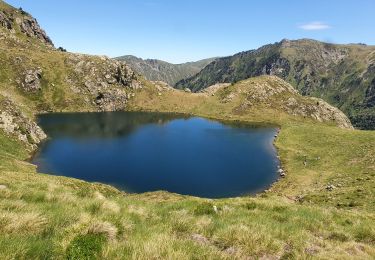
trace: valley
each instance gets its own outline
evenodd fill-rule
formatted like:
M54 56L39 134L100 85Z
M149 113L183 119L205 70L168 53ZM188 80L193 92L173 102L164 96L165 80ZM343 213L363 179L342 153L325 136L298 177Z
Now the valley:
M181 64L172 64L164 61L153 59L146 59L146 60L129 55L125 56L117 57L116 60L123 61L127 63L133 70L139 74L143 75L147 80L154 81L162 81L172 86L173 86L178 82L186 78L192 77L198 73L206 66L217 58L211 58L198 61L194 62L189 62Z

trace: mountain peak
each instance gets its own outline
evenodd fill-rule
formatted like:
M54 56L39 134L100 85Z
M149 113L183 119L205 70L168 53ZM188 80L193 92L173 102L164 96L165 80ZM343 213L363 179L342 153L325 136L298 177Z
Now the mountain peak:
M30 15L26 12L21 9L23 8L16 9L8 5L3 2L0 2L0 27L6 30L1 30L1 34L2 38L14 38L17 33L24 35L29 38L36 39L48 46L54 47L53 42L46 33L40 26L36 19Z

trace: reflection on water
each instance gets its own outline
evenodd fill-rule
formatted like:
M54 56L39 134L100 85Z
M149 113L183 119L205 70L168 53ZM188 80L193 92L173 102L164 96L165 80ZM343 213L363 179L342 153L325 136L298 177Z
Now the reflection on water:
M200 118L174 114L135 112L112 112L104 113L48 114L40 116L40 124L49 137L33 160L41 172L67 176L85 180L110 184L129 192L144 192L162 190L183 194L212 198L237 196L247 194L253 194L267 188L277 177L276 173L278 162L272 142L276 130L271 127L239 124L231 125Z

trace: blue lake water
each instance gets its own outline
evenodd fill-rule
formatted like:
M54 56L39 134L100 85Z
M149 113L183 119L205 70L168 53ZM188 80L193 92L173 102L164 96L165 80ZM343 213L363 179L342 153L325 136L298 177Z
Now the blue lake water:
M33 163L37 165L39 172L72 177L92 182L99 182L112 185L124 191L138 193L163 190L181 194L210 198L232 197L257 193L266 189L277 179L277 168L279 164L274 147L272 143L277 129L273 127L238 124L229 124L197 117L160 113L132 112L112 112L104 113L45 114L39 117L39 123L50 138L41 147L33 159Z

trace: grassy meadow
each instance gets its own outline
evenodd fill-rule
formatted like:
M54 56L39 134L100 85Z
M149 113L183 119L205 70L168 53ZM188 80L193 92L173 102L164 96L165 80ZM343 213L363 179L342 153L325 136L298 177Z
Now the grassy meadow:
M295 259L315 258L324 259L371 259L375 256L374 199L375 161L375 133L370 131L348 130L325 124L260 110L248 115L228 115L229 107L217 105L214 97L210 98L178 92L171 94L168 102L158 100L166 98L166 94L154 95L148 90L142 90L130 108L147 110L170 111L176 110L220 119L265 122L273 122L281 126L281 132L275 143L287 174L268 190L255 197L245 197L211 200L161 192L141 194L127 194L109 186L37 173L35 167L25 161L29 156L21 143L1 134L0 173L0 259L39 259L60 258L77 259L233 259ZM178 101L182 106L175 108L174 103ZM327 185L335 185L332 190L327 189Z

